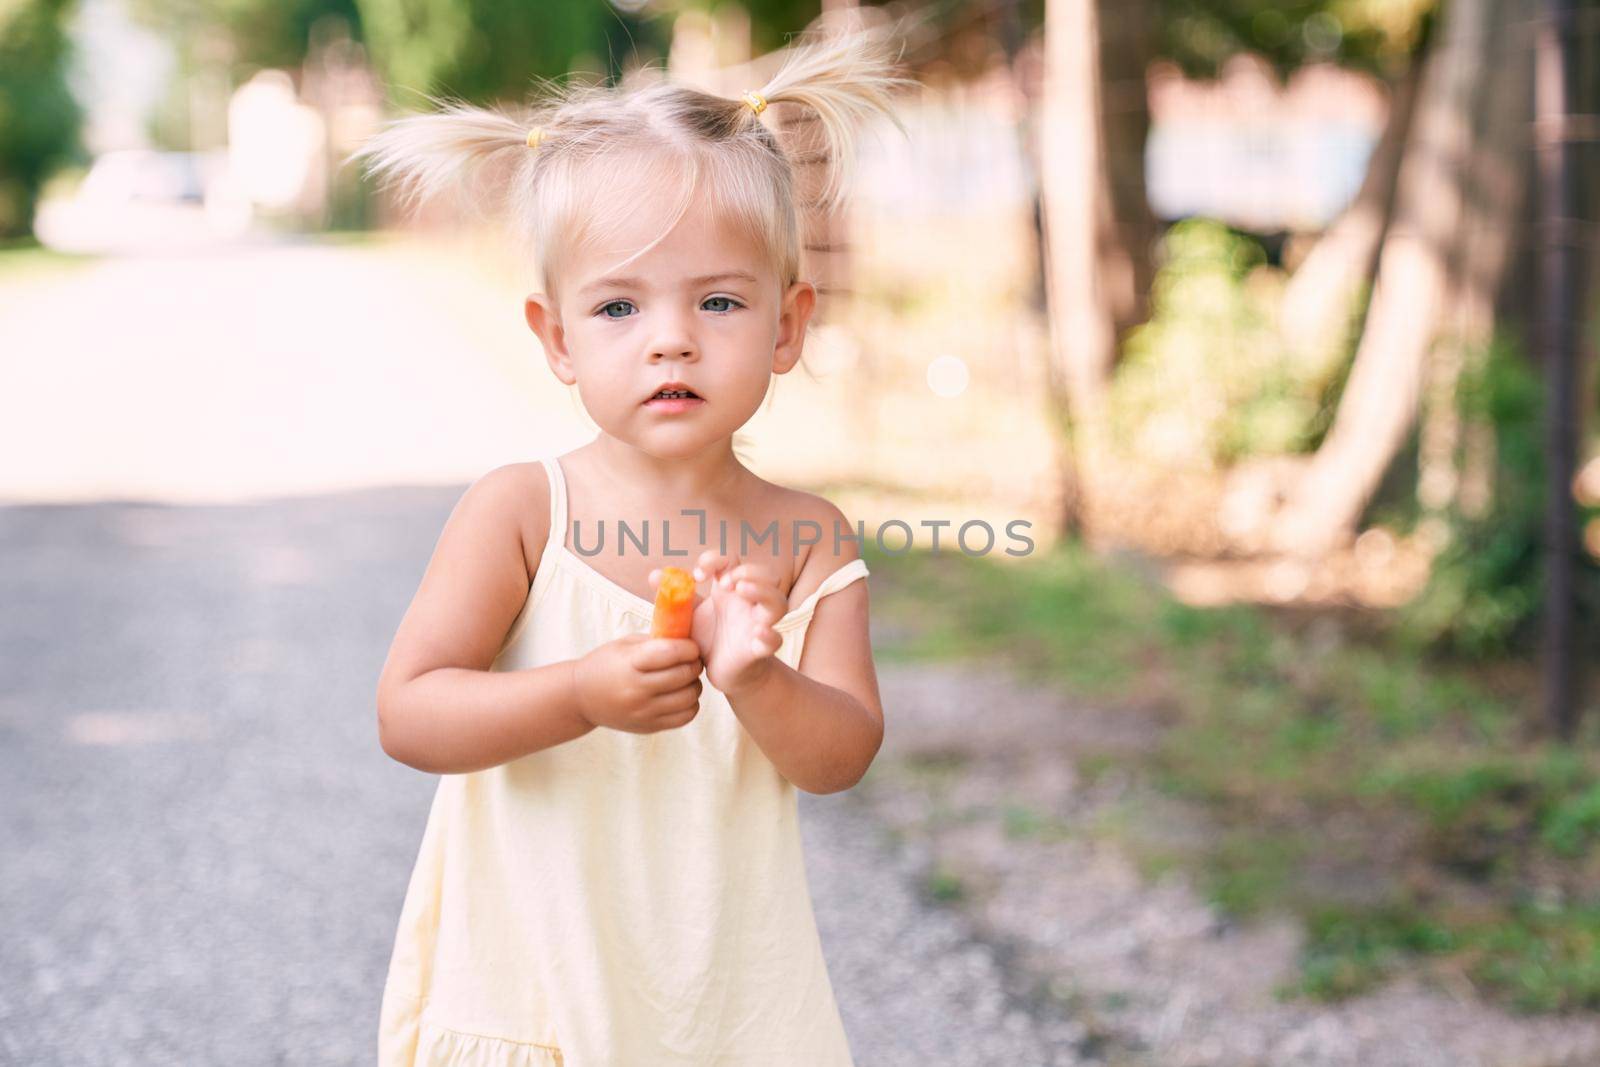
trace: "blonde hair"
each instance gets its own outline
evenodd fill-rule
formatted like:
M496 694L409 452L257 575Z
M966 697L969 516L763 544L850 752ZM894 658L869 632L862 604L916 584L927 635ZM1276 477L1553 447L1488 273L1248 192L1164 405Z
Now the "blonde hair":
M797 211L796 164L815 161L825 168L820 193L812 205L826 213L841 204L854 163L857 126L877 112L906 132L891 105L891 91L915 82L894 75L889 32L877 27L840 33L806 34L781 52L782 63L757 93L768 105L791 104L820 120L819 152L794 160L744 97L725 98L665 80L617 87L541 80L542 98L516 109L430 97L439 110L392 120L346 160L364 158L388 188L398 186L404 208L453 189L475 213L501 206L526 247L534 249L545 289L553 294L564 279L570 253L609 236L608 219L626 216L626 205L608 216L605 199L644 178L666 191L681 183L680 204L661 235L617 266L622 266L658 243L686 212L703 184L724 218L756 242L785 290L799 277L802 236Z

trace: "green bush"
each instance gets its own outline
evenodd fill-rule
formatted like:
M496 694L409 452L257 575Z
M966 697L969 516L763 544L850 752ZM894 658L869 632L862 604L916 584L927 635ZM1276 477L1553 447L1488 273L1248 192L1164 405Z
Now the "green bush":
M1436 560L1426 590L1398 613L1401 632L1415 641L1478 656L1525 650L1532 644L1543 599L1545 468L1542 382L1514 343L1502 337L1464 374L1458 390L1463 419L1486 420L1494 429L1496 453L1493 504L1483 517L1448 514L1449 543ZM1586 624L1594 619L1600 603L1600 572L1593 559L1580 552L1576 564L1580 617Z
M1148 322L1128 332L1111 393L1111 425L1122 450L1165 465L1225 465L1243 456L1305 452L1314 448L1326 425L1346 359L1308 360L1296 358L1281 341L1274 324L1283 276L1268 265L1261 243L1212 219L1192 218L1175 223L1162 239Z

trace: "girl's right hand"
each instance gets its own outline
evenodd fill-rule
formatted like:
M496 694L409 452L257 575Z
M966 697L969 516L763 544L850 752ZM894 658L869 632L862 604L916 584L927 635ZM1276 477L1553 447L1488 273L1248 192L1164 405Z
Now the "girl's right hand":
M673 639L634 633L598 646L575 661L573 675L579 713L591 724L636 733L650 733L680 727L692 720L699 710L703 666L698 645L691 638Z

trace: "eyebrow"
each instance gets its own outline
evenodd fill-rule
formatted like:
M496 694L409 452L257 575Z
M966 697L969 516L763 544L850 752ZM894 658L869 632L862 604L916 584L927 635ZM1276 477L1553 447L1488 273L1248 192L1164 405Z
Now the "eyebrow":
M746 271L726 271L717 273L699 276L687 279L686 284L691 287L697 287L714 282L729 279L738 280L754 283L759 280L756 276ZM611 288L645 288L645 280L635 277L609 277L601 279L582 288L582 293Z

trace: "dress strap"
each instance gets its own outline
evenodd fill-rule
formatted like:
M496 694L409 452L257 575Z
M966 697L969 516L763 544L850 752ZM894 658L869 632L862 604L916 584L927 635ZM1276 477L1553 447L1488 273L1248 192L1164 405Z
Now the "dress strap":
M565 544L568 521L567 494L564 473L557 457L541 458L550 486L550 525L544 557L548 557ZM541 558L540 570L545 566Z
M822 596L832 593L856 580L867 576L869 572L863 559L859 557L848 562L831 573L816 590L811 593L796 610L796 614L803 614L812 609Z

